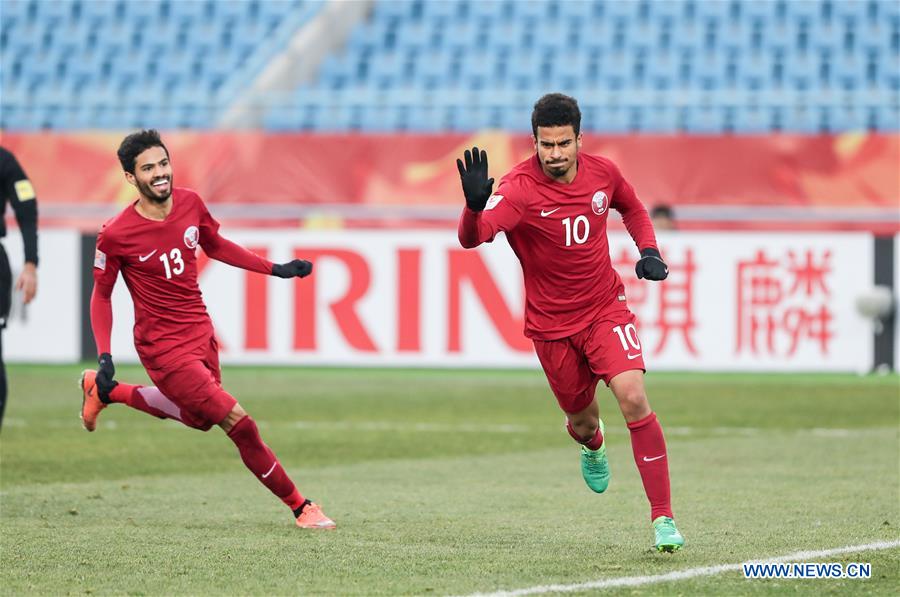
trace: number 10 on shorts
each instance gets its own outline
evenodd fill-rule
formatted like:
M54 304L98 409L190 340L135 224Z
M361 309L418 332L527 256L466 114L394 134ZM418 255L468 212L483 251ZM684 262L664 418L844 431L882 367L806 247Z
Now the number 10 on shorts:
M632 322L624 326L624 331L622 325L615 326L612 330L618 337L621 343L623 350L627 352L632 348L639 351L641 347L637 334L635 325Z

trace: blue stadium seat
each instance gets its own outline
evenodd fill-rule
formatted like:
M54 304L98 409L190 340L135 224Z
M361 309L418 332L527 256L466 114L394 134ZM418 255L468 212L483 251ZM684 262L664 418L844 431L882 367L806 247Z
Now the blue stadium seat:
M162 11L168 13L170 19L177 22L191 24L197 24L203 22L207 17L210 10L210 4L205 1L191 0L185 1L171 0L163 4Z
M546 90L562 90L582 99L586 125L608 132L685 130L689 132L786 130L803 132L864 126L895 131L900 73L900 2L893 0L458 0L377 0L365 23L354 28L346 44L324 60L304 93L288 93L289 105L273 98L263 124L276 129L441 130L500 126L526 131L532 102ZM322 0L1 0L0 47L4 58L0 112L16 115L17 126L73 128L88 125L122 127L148 117L173 126L212 126L253 75L283 48L290 36L275 33L314 15ZM166 97L166 107L149 111L141 89ZM449 100L466 96L476 104L466 107ZM94 100L81 90L102 89ZM68 105L83 99L91 109Z
M251 14L253 7L253 3L245 1L234 0L230 1L223 1L213 2L211 8L212 17L215 22L226 23L237 21L242 21L251 18Z
M739 111L733 124L735 132L747 134L755 134L768 132L773 129L772 122L772 115L770 110L755 106Z
M422 2L423 20L429 21L436 20L445 21L458 16L464 5L459 2L432 2Z
M55 26L68 21L72 16L74 6L72 2L45 1L35 3L37 19L45 23ZM5 12L5 1L3 8Z
M695 106L687 111L686 118L683 125L686 129L692 132L702 134L722 134L726 129L725 110L720 108L705 106Z
M81 15L81 19L89 23L93 23L99 20L110 22L119 17L117 14L120 4L115 0L82 0L75 3Z
M663 105L659 106L653 106L643 111L641 122L640 120L639 130L646 132L669 134L673 134L679 131L679 126L678 111L675 107L668 105Z
M559 18L563 20L572 20L584 22L591 20L598 16L596 11L598 4L593 2L577 0L575 1L558 3Z
M220 103L222 90L230 79L232 88L243 83L234 79L248 76L240 68L252 51L259 57L274 56L289 39L272 35L274 27L284 21L301 27L322 4L319 0L265 0L126 0L2 0L0 27L0 49L3 55L3 89L0 95L0 113L15 114L17 128L119 128L132 126L140 113L169 127L186 126L201 128L214 125L218 112L228 105ZM148 112L151 102L169 101L169 108ZM259 61L256 68L264 68L265 61Z
M900 108L896 103L892 106L879 106L870 110L870 120L872 128L877 130L900 131Z
M848 131L863 131L867 129L868 125L865 112L854 107L836 108L831 112L828 124L829 131L833 132Z
M32 4L27 0L4 0L2 9L4 22L8 22L17 25L24 23L28 20L31 10Z
M132 20L137 23L144 22L155 22L159 20L162 14L163 5L156 2L122 2L123 13L122 17L129 20ZM193 0L192 4L201 4ZM188 0L189 4L192 1Z
M467 3L467 15L477 21L485 21L494 22L503 20L514 11L513 7L513 3L500 0L482 0Z
M380 2L376 4L374 16L381 18L407 18L411 15L414 3L409 0L394 0L389 2Z
M865 18L867 9L865 0L840 0L831 3L834 18L841 19L852 18L858 21Z

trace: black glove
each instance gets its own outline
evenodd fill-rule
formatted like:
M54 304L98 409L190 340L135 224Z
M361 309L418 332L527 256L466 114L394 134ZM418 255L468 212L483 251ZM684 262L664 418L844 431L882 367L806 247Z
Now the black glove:
M296 259L285 264L273 264L272 271L272 275L282 278L305 277L311 274L313 269L313 264L305 260Z
M668 273L668 267L662 259L658 250L653 248L646 248L641 250L641 258L637 263L635 267L636 274L639 279L644 279L656 281L666 280Z
M109 403L109 394L119 383L113 379L115 373L115 369L111 355L108 353L103 353L98 358L99 367L95 379L95 383L98 389L98 395L103 402Z
M476 212L483 211L488 200L492 193L494 178L488 178L488 163L486 151L473 147L472 151L466 150L464 154L465 166L462 160L457 159L457 165L460 175L463 190L469 209Z

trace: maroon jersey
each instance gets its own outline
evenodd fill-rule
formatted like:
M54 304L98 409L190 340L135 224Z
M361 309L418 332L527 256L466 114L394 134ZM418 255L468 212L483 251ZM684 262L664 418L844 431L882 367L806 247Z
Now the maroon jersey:
M626 227L639 249L656 248L655 236L646 210L616 166L607 158L579 153L577 175L570 184L556 182L544 173L536 155L517 165L503 178L482 212L477 213L465 208L459 224L459 240L466 249L492 241L498 232L505 232L509 243L522 265L526 292L525 335L537 340L553 340L573 335L585 328L605 313L626 308L623 283L611 264L607 234L607 222L610 207L621 213Z
M240 254L239 259L225 258L221 260L267 274L271 269L271 263L240 248L218 235L219 224L210 214L201 198L190 189L174 188L172 196L172 209L164 221L151 220L140 215L132 204L105 224L99 233L94 265L95 296L108 297L120 271L131 294L135 313L134 337L135 347L144 365L152 369L161 368L189 355L204 355L214 330L199 289L196 251L199 245L212 257ZM108 352L110 322L105 322L106 316L102 309L95 312L92 298L92 318L98 343L98 352Z

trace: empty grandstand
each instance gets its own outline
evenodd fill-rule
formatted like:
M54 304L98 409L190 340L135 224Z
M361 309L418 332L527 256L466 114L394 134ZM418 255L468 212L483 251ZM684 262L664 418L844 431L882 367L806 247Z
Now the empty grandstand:
M334 2L291 0L2 0L0 127L10 130L124 128L151 124L163 128L260 127L277 131L428 132L493 128L528 131L531 104L542 92L557 90L576 95L583 106L584 128L591 131L707 134L782 131L809 133L860 130L897 131L900 125L900 3L889 0L626 0L549 2L542 0L384 0L376 2ZM349 29L348 36L334 34L339 24Z

